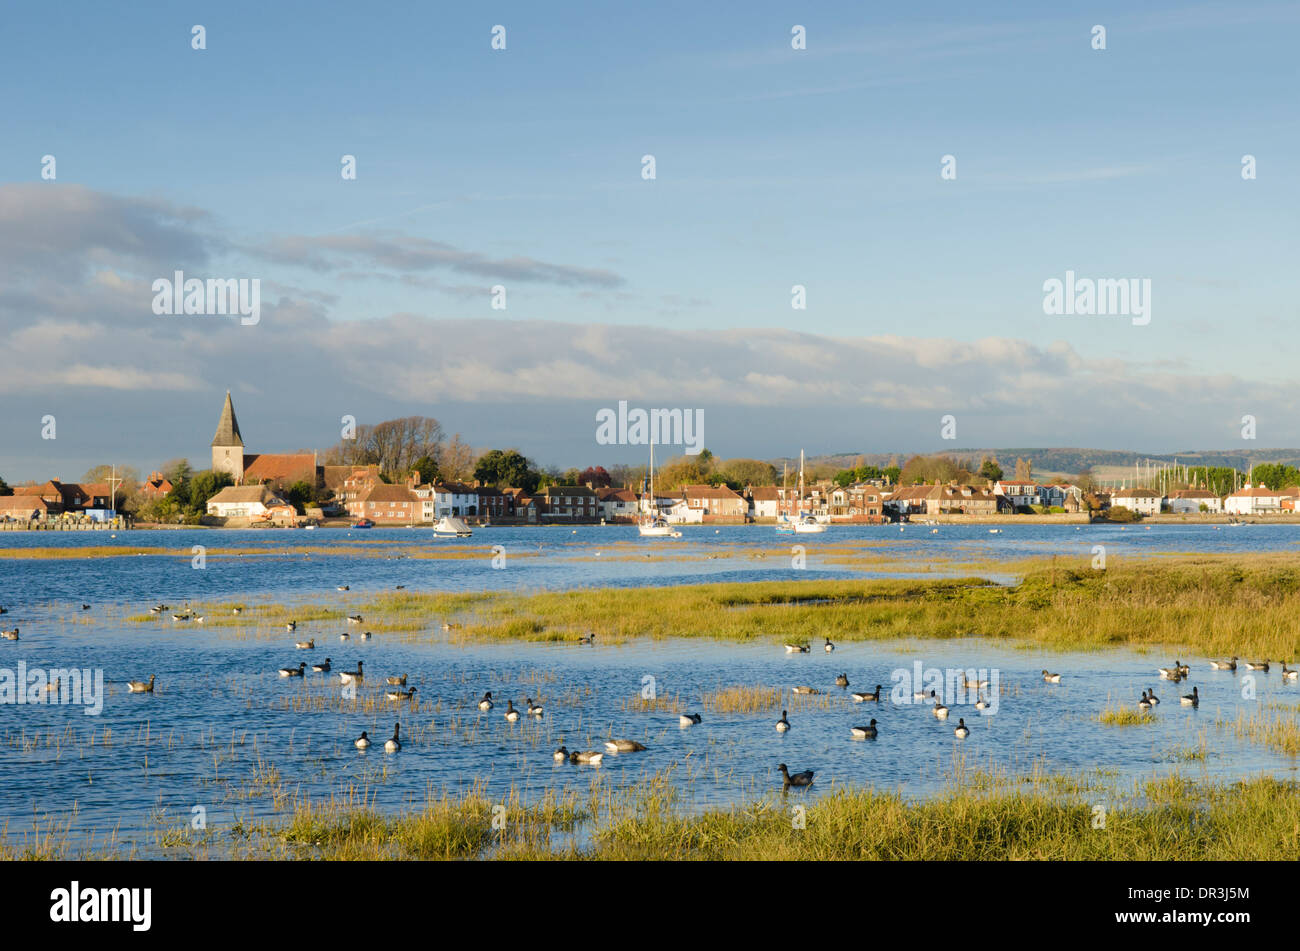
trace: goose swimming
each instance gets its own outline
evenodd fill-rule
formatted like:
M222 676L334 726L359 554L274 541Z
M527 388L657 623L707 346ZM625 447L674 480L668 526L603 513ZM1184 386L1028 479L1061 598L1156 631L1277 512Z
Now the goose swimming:
M416 687L411 687L408 691L392 690L386 692L386 698L391 701L395 701L412 700L417 689Z
M1223 661L1215 660L1210 662L1211 669L1236 671L1237 667L1237 662L1239 658L1237 656L1233 656L1230 661Z
M306 665L304 661L296 668L290 667L280 668L278 672L280 677L303 677Z
M1264 672L1268 672L1270 668L1269 662L1265 660L1260 662L1247 662L1246 667L1250 670L1255 670Z
M1300 675L1300 671L1293 669L1288 669L1285 659L1282 663L1282 670L1281 674L1284 681L1295 681Z
M570 754L570 762L581 763L591 765L600 765L603 759L604 753L599 751L575 751Z
M647 750L647 747L636 741L624 739L613 739L615 740L606 741L604 745L607 751L616 753L623 752L635 752Z
M1149 710L1151 705L1146 691L1144 690L1138 702L1138 706L1139 710L1144 712Z
M323 662L313 664L312 668L314 672L325 673L330 671L331 659L327 657Z
M824 651L829 654L835 650L835 645L826 637L824 647Z
M493 707L492 695L489 690L478 703L478 709L485 711L490 711Z
M808 653L811 648L807 645L785 644L785 651L788 653Z
M371 744L366 731L363 731L358 739L354 743L357 749L363 750L368 748Z
M783 777L783 784L785 787L798 786L796 787L808 786L813 783L814 771L809 770L790 775L786 764L782 763L777 766Z
M846 673L842 673L835 678L835 685L839 687L845 688L849 686L849 682Z
M959 718L959 723L957 727L954 731L954 734L957 739L963 739L969 736L970 731L964 723L964 718Z
M514 709L512 698L508 702L508 708L504 715L505 719L509 722L515 722L521 717L518 711Z
M553 753L553 759L558 762L561 762L568 759L571 754L563 744Z
M341 682L345 684L353 682L360 682L364 680L363 669L363 662L358 660L357 669L353 671L339 672Z
M596 634L589 631L587 636L578 638L578 643L581 645L593 645L596 638Z
M407 682L407 675L405 674L398 676L387 676L386 681L387 685L394 686L405 686Z
M681 714L679 717L679 725L685 727L696 725L703 721L700 714Z
M531 697L526 698L526 710L529 715L535 717L539 717L543 716L544 709L542 705L534 703Z
M949 708L948 708L936 699L933 711L934 716L939 719L946 719L949 714Z
M354 624L359 624L363 623L363 617L360 615L353 615L347 617L347 622Z
M1183 696L1179 699L1182 705L1197 707L1199 706L1199 696L1198 689L1194 686L1192 694Z
M1050 683L1060 683L1062 674L1058 673L1051 673L1045 669L1041 672L1044 681Z
M852 699L856 702L879 702L881 695L881 685L877 684L874 692L858 691L851 694Z
M393 737L385 742L385 751L391 753L397 752L401 750L401 744L399 739L400 723L395 724Z
M807 685L798 685L791 688L792 693L799 695L815 695L821 692Z
M295 649L310 650L315 648L314 638L306 641L299 641L295 642Z
M9 630L0 631L0 636L7 640L16 641L20 639L20 633L19 628L16 627Z
M154 689L155 675L151 674L148 681L128 681L127 685L129 692L138 693L152 693Z
M876 739L878 733L877 726L877 721L873 718L868 726L857 726L851 727L851 733L853 737L858 738Z
M787 711L783 709L781 719L777 721L775 727L778 732L784 732L789 730L791 726L787 718Z

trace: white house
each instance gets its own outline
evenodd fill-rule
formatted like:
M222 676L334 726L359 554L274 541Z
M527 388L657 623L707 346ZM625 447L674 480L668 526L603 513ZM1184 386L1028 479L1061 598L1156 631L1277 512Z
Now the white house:
M1111 507L1122 507L1143 515L1155 515L1160 514L1164 498L1163 494L1154 490L1145 488L1135 488L1131 489L1121 489L1111 493Z
M1039 487L1035 482L1026 480L998 480L994 485L994 494L1005 497L1016 509L1041 504Z
M226 518L264 518L273 512L278 515L285 514L286 508L291 514L292 506L272 493L266 486L260 484L249 486L227 486L211 497L206 505L208 515Z
M620 520L624 521L637 519L639 513L640 501L634 491L624 488L605 488L598 491L601 515L606 521Z
M1201 512L1204 505L1206 512L1218 513L1223 511L1223 500L1219 496L1207 489L1184 489L1171 491L1168 499L1171 512L1179 514L1193 514Z
M776 519L779 513L781 500L780 491L777 486L759 486L748 489L750 516L756 519Z
M1265 485L1252 486L1248 485L1228 496L1223 505L1224 512L1238 515L1275 514L1282 510L1282 500L1285 496L1283 492L1268 489Z

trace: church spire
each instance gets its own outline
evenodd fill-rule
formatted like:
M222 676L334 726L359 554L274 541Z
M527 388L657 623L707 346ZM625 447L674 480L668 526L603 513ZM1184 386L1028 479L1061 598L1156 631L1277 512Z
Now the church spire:
M230 391L228 389L222 412L214 438L211 443L212 447L243 447L244 445L235 414L233 408Z

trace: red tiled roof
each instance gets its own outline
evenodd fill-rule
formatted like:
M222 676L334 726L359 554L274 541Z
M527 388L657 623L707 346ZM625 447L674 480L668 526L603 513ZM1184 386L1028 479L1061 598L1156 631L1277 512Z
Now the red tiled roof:
M244 459L244 482L249 483L265 481L280 482L289 482L304 481L310 484L315 484L316 472L315 455L311 453L293 454L245 454Z

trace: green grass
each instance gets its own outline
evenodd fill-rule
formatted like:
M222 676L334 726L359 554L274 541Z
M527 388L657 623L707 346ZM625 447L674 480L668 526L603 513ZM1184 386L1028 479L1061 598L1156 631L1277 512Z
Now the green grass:
M1112 555L1108 571L1093 571L1087 562L1041 561L1017 566L1025 575L1016 587L997 586L982 578L925 580L891 579L733 583L638 589L595 589L535 594L501 593L449 596L406 593L401 610L456 616L463 624L452 633L456 640L571 641L593 630L599 641L616 643L635 638L701 637L740 641L856 641L977 636L1008 643L1060 650L1097 650L1117 646L1158 649L1183 647L1207 654L1294 657L1300 653L1300 554L1196 556L1124 561Z
M1223 785L1198 784L1176 775L1145 784L1132 799L1109 801L1106 793L1087 790L1068 777L968 777L971 781L932 800L912 802L893 792L840 788L815 801L800 792L694 816L679 813L671 776L659 775L631 792L593 793L586 803L574 794L553 795L527 807L513 794L504 802L492 801L480 787L461 797L430 798L422 807L388 816L363 803L347 802L296 806L285 821L265 821L223 833L240 858L359 860L472 858L640 860L913 860L936 861L1076 860L1295 860L1300 858L1300 785L1268 778ZM0 833L0 859L49 859L110 854L111 845L98 852L73 851L57 829L21 842ZM157 837L173 857L207 857L213 849L213 829L194 837L168 829ZM796 806L805 806L804 822L795 822Z

